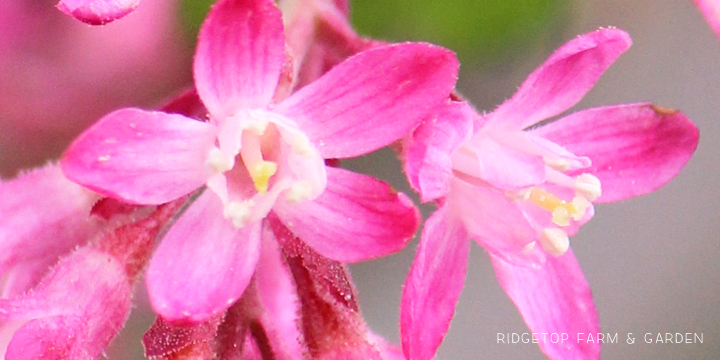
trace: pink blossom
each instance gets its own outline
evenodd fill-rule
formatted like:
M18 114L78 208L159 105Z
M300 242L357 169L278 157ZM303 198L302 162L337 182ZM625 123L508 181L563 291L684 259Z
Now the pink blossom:
M411 183L421 194L424 201L436 200L440 208L426 221L416 257L403 292L401 310L401 332L404 352L409 359L426 359L434 354L446 332L464 281L470 238L488 251L500 284L516 305L531 331L576 334L599 332L599 324L589 286L569 246L569 237L594 214L593 203L617 201L651 192L675 177L694 152L698 141L698 130L682 113L646 103L601 107L577 112L550 123L544 122L572 107L589 91L602 74L631 44L630 36L618 29L603 29L575 38L563 46L527 78L515 95L489 114L479 115L464 101L451 101L437 117L418 128L405 144L405 168ZM540 343L542 351L552 359L598 359L601 345L571 342L563 344Z
M60 0L57 6L58 9L68 15L72 16L81 21L93 25L103 25L123 17L133 11L138 5L141 0Z
M697 7L700 11L708 24L716 35L716 36L720 38L720 1L716 0L691 0Z
M241 296L254 273L260 252L262 220L271 212L321 255L343 262L361 261L393 253L404 247L417 226L418 212L406 195L395 193L388 185L367 176L325 166L324 159L352 157L368 153L401 138L444 102L454 85L458 64L452 52L429 44L409 43L375 49L351 57L317 80L279 102L273 101L286 56L281 13L270 0L221 0L211 10L201 30L193 69L197 93L210 114L207 123L180 115L126 108L107 115L80 136L68 149L61 164L65 174L74 181L110 197L137 204L162 204L206 186L204 190L169 230L153 256L146 276L150 298L155 310L167 320L203 321L221 312Z
M3 129L0 138L0 176L15 175L19 169L43 165L51 158L57 158L77 134L105 113L123 106L135 105L152 106L179 87L191 83L189 64L191 55L178 21L176 0L151 0L126 20L101 27L90 27L64 15L52 7L54 0L1 0L0 5L0 125Z
M11 299L0 299L0 350L8 360L37 359L63 360L68 359L95 359L102 355L106 347L122 326L130 311L131 305L132 285L121 263L108 254L91 248L81 248L59 262L37 287L22 296Z

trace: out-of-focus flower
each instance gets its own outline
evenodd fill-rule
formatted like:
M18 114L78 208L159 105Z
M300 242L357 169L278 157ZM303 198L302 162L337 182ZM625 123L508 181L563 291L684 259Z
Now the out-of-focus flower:
M418 222L417 211L409 199L376 179L324 165L324 159L358 156L383 147L404 136L426 116L444 103L455 83L458 65L453 53L430 44L410 43L375 49L357 55L340 64L319 79L276 104L273 100L286 56L281 13L270 0L243 1L223 0L215 4L200 32L194 70L197 93L210 114L208 123L178 115L127 108L107 115L80 136L67 151L61 165L68 178L108 196L139 204L160 204L183 196L206 184L206 188L167 233L154 255L146 275L150 297L156 311L167 320L203 321L225 310L244 293L258 262L262 221L272 210L286 226L324 256L343 262L360 261L386 255L402 248L413 234Z
M348 5L346 0L284 0L277 3L283 12L287 44L294 61L294 68L292 74L293 87L297 89L312 82L329 70L349 57L361 51L387 44L381 41L360 37L351 26L348 19Z
M80 131L104 114L119 107L133 105L156 105L159 99L190 83L190 51L183 36L176 14L177 0L153 0L123 21L105 26L91 28L58 12L53 6L54 0L2 0L0 4L0 125L3 129L0 138L0 176L14 175L19 169L42 165L50 158L56 158Z
M34 289L19 297L11 299L0 299L0 338L2 342L0 348L6 360L31 359L49 359L54 360L77 359L95 359L102 355L105 348L122 326L131 308L132 285L122 264L110 255L92 248L82 248L61 260L43 280Z
M627 34L617 29L602 29L579 37L564 45L526 79L516 94L490 114L479 115L465 102L453 101L434 119L420 126L405 144L405 168L411 183L421 194L424 201L438 200L439 208L426 222L415 260L403 291L401 310L401 332L405 354L411 359L426 359L434 354L446 332L464 281L470 237L488 251L500 284L517 306L531 330L538 333L598 333L599 325L589 286L569 246L569 237L594 214L592 202L612 202L648 193L670 181L688 161L697 146L698 130L683 114L646 103L604 107L580 111L550 123L543 122L574 106L591 88L602 74L632 43ZM598 359L601 344L542 342L540 348L553 359Z
M93 25L103 25L125 16L135 9L141 0L60 0L56 7L61 11L83 22Z
M50 165L43 168L24 173L14 180L0 182L0 270L0 275L5 278L2 297L12 297L23 293L35 286L60 257L65 255L79 245L87 243L90 237L97 233L103 223L99 218L90 218L90 211L100 196L66 179L58 166Z
M698 8L704 17L706 21L718 38L720 38L720 1L716 0L691 0Z
M48 166L2 184L2 197L12 199L3 207L0 234L6 248L3 270L10 268L13 272L3 274L6 282L3 297L0 301L0 353L8 359L95 359L104 353L104 349L122 326L129 312L133 284L150 257L153 242L159 232L184 204L185 198L156 208L132 206L108 198L95 202L99 196L63 178L58 167Z

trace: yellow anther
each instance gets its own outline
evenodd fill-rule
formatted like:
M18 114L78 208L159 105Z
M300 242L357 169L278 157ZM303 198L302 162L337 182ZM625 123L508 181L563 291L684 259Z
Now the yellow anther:
M270 178L276 173L277 169L277 164L273 162L267 161L261 161L255 165L252 169L248 169L252 178L255 187L258 193L263 194L267 192Z
M546 190L539 188L533 188L525 194L525 199L551 212L552 216L552 222L559 226L568 226L571 218L577 221L581 219L590 205L589 201L582 197L575 197L572 202L568 203L558 198Z
M543 189L535 187L537 188L532 188L526 196L528 200L537 205L542 207L547 210L552 212L559 206L563 205L564 201L561 200L549 192Z
M569 222L571 214L568 209L569 207L564 205L570 205L568 204L564 204L557 207L552 211L552 222L559 226L568 226L570 222Z
M593 204L584 197L576 196L569 205L574 206L575 212L571 214L574 220L577 221L581 220L585 214L587 210Z

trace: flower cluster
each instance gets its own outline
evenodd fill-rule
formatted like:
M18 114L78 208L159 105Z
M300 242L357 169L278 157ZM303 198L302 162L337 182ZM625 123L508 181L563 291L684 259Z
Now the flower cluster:
M698 143L698 130L682 113L645 102L582 110L554 120L581 100L605 71L631 44L629 36L619 29L602 29L577 37L560 48L521 85L517 93L490 113L479 113L454 90L460 64L450 50L423 42L388 43L358 36L348 22L348 3L338 0L219 0L211 9L200 30L193 66L194 86L159 110L125 108L106 114L74 140L57 165L49 165L0 184L0 243L4 282L0 311L5 359L91 359L99 357L122 326L132 307L133 286L143 272L156 321L142 339L148 357L162 359L432 359L445 336L463 285L471 238L488 252L499 281L533 332L598 333L599 323L588 284L570 247L569 238L594 215L594 203L612 202L648 193L673 179L691 157ZM401 349L370 332L360 313L356 293L345 264L388 256L404 248L420 226L420 214L410 198L377 179L341 168L339 160L364 155L395 143L409 182L424 202L436 203L438 209L425 221L417 252L402 293L400 327ZM103 24L128 14L140 1L61 0L57 8L91 24ZM552 359L598 359L600 344L541 344L542 351Z

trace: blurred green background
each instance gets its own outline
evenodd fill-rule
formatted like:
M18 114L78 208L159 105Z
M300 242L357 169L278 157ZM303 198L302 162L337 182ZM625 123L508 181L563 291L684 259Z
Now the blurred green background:
M456 52L465 72L491 67L495 68L510 65L520 59L543 48L556 46L571 22L576 3L572 0L356 0L350 2L352 24L361 35L395 42L410 41L426 41L447 47ZM193 40L213 0L184 0L182 7L183 20L189 37Z

